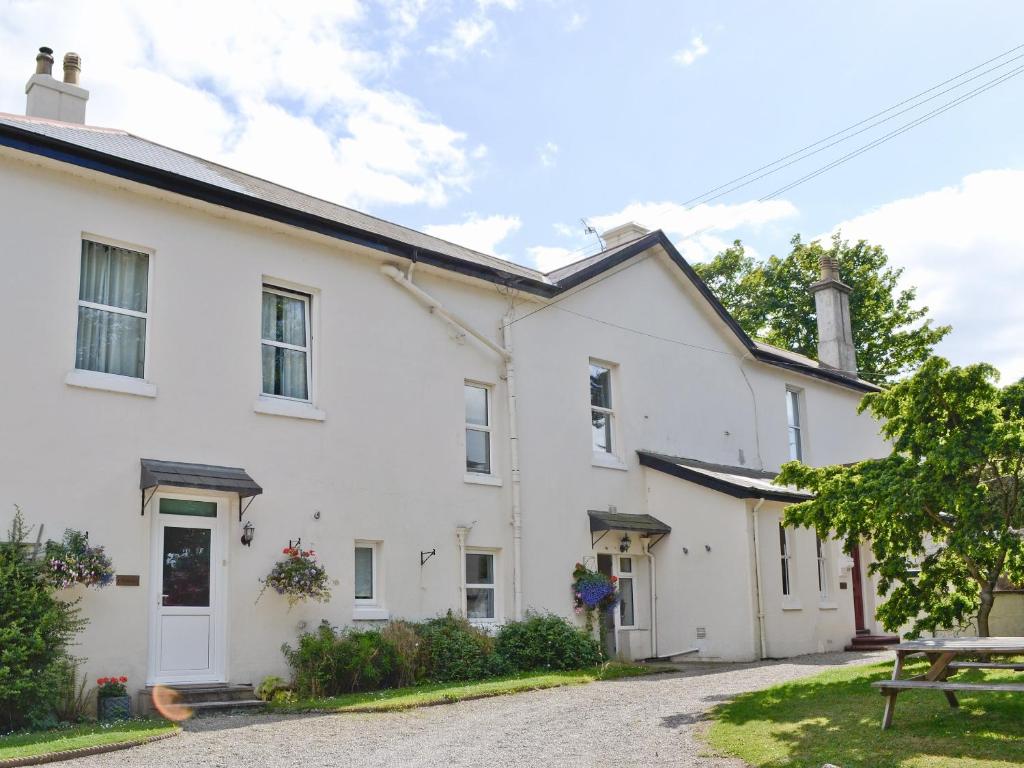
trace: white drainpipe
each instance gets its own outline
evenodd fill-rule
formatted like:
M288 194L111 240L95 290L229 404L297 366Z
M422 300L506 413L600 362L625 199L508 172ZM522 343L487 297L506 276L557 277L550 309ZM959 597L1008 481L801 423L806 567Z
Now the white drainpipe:
M760 647L760 659L767 659L765 623L765 615L762 588L762 577L758 535L758 512L766 500L762 497L752 506L751 515L753 534L753 539L755 574L755 589L757 600L758 624Z
M515 319L512 308L502 321L502 336L503 346L496 343L443 306L439 301L413 283L406 274L393 265L386 264L381 267L381 272L413 295L431 311L452 325L468 333L501 357L504 363L509 424L509 445L513 541L513 575L514 619L522 619L523 590L522 583L521 533L521 476L519 464L515 371L511 349L511 322ZM460 539L460 556L463 562L463 572L465 558L465 534Z
M649 538L646 548L646 552L649 563L650 599L651 629L651 642L652 650L651 655L653 659L658 657L657 621L656 592L656 568L655 557L651 551Z
M459 587L460 599L460 604L459 613L465 618L467 614L467 606L465 590L466 578L466 539L470 529L467 527L456 527L457 544L459 553L460 573Z
M504 357L507 400L510 472L511 476L511 510L513 533L513 572L514 616L517 621L522 618L523 604L521 496L521 483L518 447L518 429L516 384L514 360L512 353L512 323L514 319L514 310L510 308L502 323L502 337L503 347L506 353Z

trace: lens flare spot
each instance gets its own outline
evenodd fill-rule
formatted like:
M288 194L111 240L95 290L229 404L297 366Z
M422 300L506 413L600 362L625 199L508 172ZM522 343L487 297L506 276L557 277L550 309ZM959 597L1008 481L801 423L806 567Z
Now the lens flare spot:
M152 691L152 706L164 718L174 722L182 722L193 716L193 709L187 705L180 703L181 694L174 689L166 686L156 685Z

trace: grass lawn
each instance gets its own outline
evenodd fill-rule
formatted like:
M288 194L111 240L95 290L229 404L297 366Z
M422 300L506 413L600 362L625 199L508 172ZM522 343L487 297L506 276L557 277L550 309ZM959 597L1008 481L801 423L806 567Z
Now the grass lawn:
M940 691L904 691L898 696L892 729L880 731L884 698L869 682L891 677L892 662L836 670L742 696L716 709L706 738L717 752L734 755L759 768L797 767L818 768L825 762L848 768L1004 768L1024 764L1024 694L957 692L961 705L958 711L950 708ZM1013 677L1013 672L974 670L957 674L957 681L979 681ZM922 662L904 667L911 674L921 674L928 666Z
M326 711L339 712L368 712L397 710L517 693L527 691L656 673L664 670L657 667L614 663L609 663L598 667L580 670L530 673L463 683L432 683L403 688L363 693L356 693L321 699L303 699L291 702L272 703L271 710L278 712Z
M37 732L18 733L0 737L0 761L16 758L31 757L50 753L118 743L136 743L148 738L177 730L178 726L164 720L147 719L123 721L106 724L91 723Z

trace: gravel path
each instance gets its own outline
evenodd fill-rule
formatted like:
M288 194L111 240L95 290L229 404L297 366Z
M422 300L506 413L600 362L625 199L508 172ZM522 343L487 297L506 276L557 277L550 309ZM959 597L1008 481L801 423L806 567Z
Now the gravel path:
M709 757L695 730L709 708L738 693L813 674L830 667L888 659L892 654L837 653L799 657L785 661L744 664L685 664L678 673L595 683L392 713L307 716L263 716L241 715L203 718L188 723L180 736L131 750L73 761L75 768L90 766L260 767L367 766L581 766L743 766L738 760Z

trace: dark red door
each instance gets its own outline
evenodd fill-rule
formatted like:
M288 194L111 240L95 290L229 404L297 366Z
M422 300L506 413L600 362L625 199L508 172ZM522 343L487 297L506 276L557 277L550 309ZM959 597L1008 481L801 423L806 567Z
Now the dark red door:
M853 559L852 582L852 586L855 616L855 627L858 632L867 630L865 621L862 588L862 571L860 558L859 545L854 547L852 555Z

